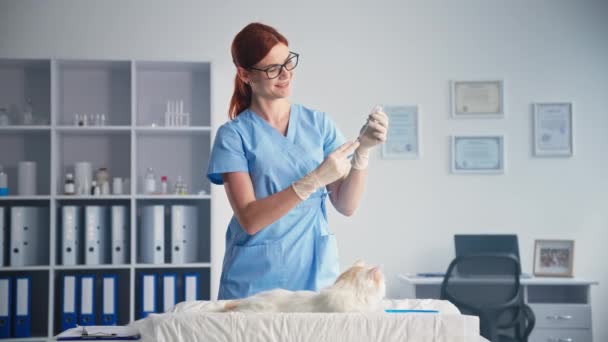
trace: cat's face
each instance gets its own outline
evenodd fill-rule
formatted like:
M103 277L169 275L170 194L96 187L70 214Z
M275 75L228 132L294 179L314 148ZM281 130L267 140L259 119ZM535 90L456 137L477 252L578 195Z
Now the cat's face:
M378 266L368 266L362 261L357 261L355 264L341 274L337 279L334 285L335 287L352 289L363 295L367 295L380 298L384 298L386 290L385 278L380 267Z

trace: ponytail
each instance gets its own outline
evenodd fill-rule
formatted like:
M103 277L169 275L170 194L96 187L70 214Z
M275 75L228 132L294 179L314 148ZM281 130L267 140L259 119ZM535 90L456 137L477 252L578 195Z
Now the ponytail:
M233 94L230 102L229 113L229 117L231 120L235 118L240 113L246 109L251 105L252 97L252 92L251 87L240 79L238 75L235 75L235 85Z

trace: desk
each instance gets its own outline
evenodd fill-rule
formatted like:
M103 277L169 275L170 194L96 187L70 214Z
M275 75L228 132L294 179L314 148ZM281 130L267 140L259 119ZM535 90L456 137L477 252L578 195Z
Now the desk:
M536 324L528 342L592 342L592 329L590 287L599 283L597 282L574 278L522 278L520 282L523 288L524 300L532 309L536 317ZM404 298L439 298L443 277L418 277L414 275L399 275L398 277L404 284Z

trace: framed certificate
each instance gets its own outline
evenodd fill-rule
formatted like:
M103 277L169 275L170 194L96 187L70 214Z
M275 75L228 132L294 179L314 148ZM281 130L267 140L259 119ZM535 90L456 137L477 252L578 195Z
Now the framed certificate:
M388 133L387 140L382 146L382 157L385 159L418 159L420 154L419 135L420 130L418 110L418 106L385 106L384 109L389 118L390 126Z
M533 103L534 149L533 151L535 156L544 157L569 157L573 155L573 147L574 143L573 132L573 107L572 103Z
M504 136L500 135L472 135L460 136L452 136L451 142L452 148L451 169L452 173L472 173L503 174L505 171L505 157Z
M504 118L504 82L501 80L492 80L488 81L451 81L451 100L452 98L451 109L452 117L457 118Z

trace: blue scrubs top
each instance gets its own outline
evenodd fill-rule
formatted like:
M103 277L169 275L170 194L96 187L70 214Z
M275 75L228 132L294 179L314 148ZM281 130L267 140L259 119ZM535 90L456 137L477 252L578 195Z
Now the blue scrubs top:
M321 188L278 220L253 235L248 235L233 215L226 233L226 246L218 298L223 299L243 298L262 291L280 288L291 290L311 290L316 291L333 283L338 275L339 268L335 236L329 231L325 206L326 189ZM345 142L345 138L338 130L334 122L325 113L312 110L300 105L291 104L287 136L280 133L257 114L248 109L242 112L234 119L224 124L218 129L211 154L207 176L212 183L223 185L222 174L228 172L248 172L252 181L256 199L261 199L283 190L318 166L326 156Z

